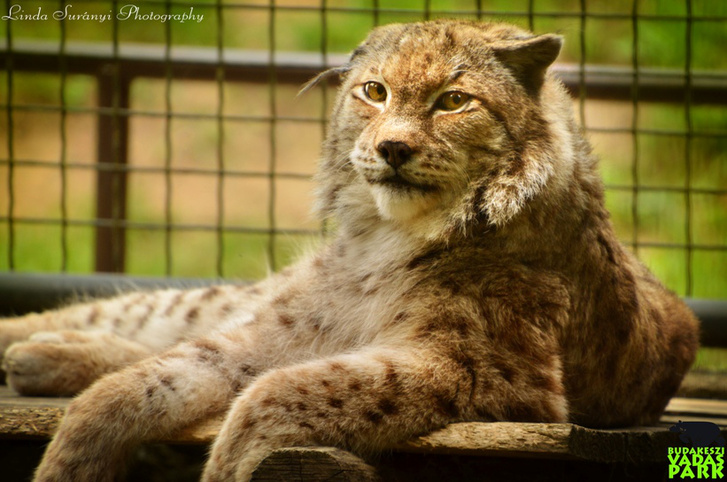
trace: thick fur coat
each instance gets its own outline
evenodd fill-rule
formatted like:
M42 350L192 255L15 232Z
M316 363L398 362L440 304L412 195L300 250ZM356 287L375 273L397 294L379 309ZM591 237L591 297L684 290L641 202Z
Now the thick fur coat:
M256 464L272 449L297 445L333 445L364 454L459 420L571 422L600 427L655 423L693 360L698 341L697 322L679 298L665 289L617 240L604 207L603 188L590 148L573 118L570 99L561 84L546 70L561 50L561 37L534 34L508 25L453 21L437 21L376 28L345 65L320 76L340 75L342 80L317 177L317 209L322 217L333 219L337 234L328 245L296 265L252 287L221 286L195 290L136 293L0 323L0 346L9 383L23 394L67 394L87 388L72 403L36 474L39 481L112 480L130 447L225 410L227 418L204 471L205 481L248 480Z

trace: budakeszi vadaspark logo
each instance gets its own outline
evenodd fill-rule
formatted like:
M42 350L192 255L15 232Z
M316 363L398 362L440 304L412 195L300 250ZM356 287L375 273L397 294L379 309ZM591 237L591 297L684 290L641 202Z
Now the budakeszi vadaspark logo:
M668 430L679 433L679 439L685 446L668 448L669 470L669 479L680 480L724 480L725 440L718 426L714 423L701 421L685 422L680 421Z

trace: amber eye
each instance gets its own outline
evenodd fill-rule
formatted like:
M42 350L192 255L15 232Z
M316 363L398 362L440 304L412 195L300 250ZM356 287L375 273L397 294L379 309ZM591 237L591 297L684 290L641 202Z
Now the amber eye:
M385 87L381 83L371 81L366 83L363 88L364 92L368 98L375 102L384 102L387 97L387 92Z
M454 111L462 107L470 100L471 96L461 92L455 91L444 93L440 98L437 103L437 108L442 110L449 111Z

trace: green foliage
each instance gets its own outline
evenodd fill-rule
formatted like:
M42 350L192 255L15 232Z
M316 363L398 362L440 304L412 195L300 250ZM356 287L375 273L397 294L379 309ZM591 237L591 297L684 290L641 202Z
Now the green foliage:
M727 349L719 348L702 348L697 352L697 357L694 364L694 368L698 370L710 371L727 372Z

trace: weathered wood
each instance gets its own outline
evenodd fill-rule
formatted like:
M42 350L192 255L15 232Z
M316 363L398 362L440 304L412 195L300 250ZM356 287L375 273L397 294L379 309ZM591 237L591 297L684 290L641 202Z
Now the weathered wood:
M568 441L573 428L573 424L559 423L524 423L502 422L489 423L473 422L454 423L440 430L418 437L393 448L398 451L417 453L437 453L453 455L490 455L514 457L539 457L568 458L570 454Z
M656 427L641 427L606 430L590 429L574 425L568 439L569 453L578 459L604 463L632 463L667 462L668 447L673 447L679 444L678 434L669 431L668 426Z
M723 427L727 426L727 400L698 399L686 398L673 398L660 420L662 424L667 424L671 425L679 421L702 421L711 422Z
M674 398L670 402L667 412L674 414L682 413L693 416L703 415L712 417L719 416L723 418L727 418L727 401L723 400L705 399Z
M292 482L323 481L338 482L375 482L380 481L376 469L351 453L339 449L326 447L315 447L313 448L287 448L274 451L259 464L252 475L252 482L277 482L281 481Z
M722 399L727 399L727 375L724 373L700 371L691 371L685 377L677 395L680 397L697 398Z
M28 407L16 408L0 405L0 437L5 438L48 438L55 432L65 411L63 408L51 407Z
M687 421L694 420L711 421L721 426L723 433L727 438L727 401L676 398L671 401L659 426L605 430L585 428L573 424L523 423L501 422L492 423L470 422L452 424L440 430L391 447L393 453L434 454L458 456L486 456L491 457L589 461L609 463L654 462L665 461L668 447L677 444L677 434L669 431L669 426L680 420ZM19 397L4 385L0 390L0 439L47 439L55 432L69 402L65 399ZM206 444L214 440L221 426L224 415L220 415L188 427L161 442L180 444ZM285 452L276 456L278 461L287 456L292 464L305 462L301 452ZM336 459L333 455L324 451L325 457ZM310 457L324 457L319 452Z

